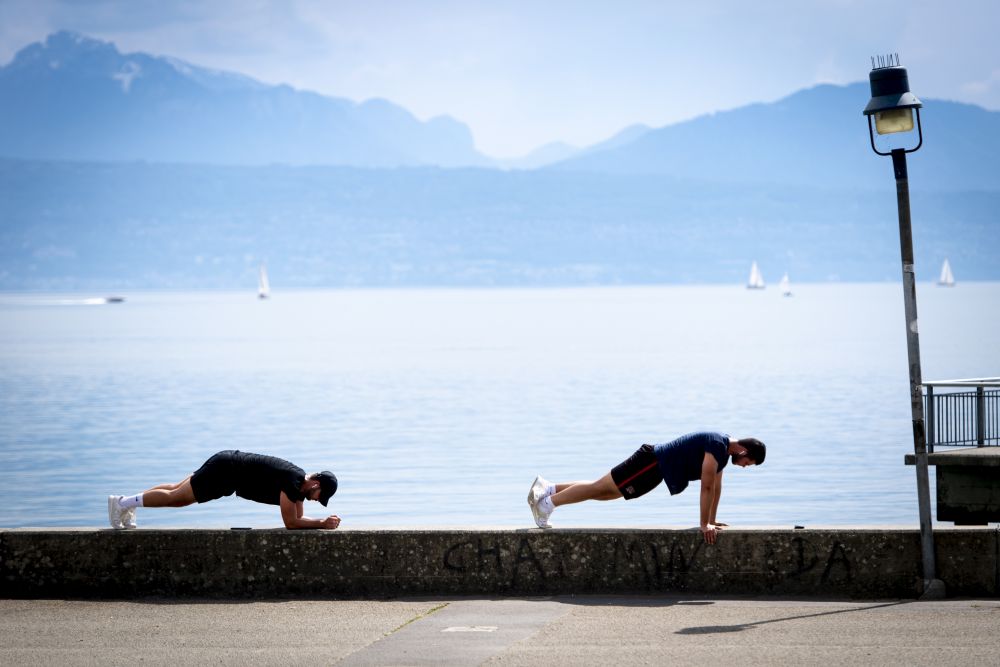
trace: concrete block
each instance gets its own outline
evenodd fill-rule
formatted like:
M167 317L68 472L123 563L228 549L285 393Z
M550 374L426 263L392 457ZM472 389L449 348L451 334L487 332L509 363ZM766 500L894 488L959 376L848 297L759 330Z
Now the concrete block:
M133 598L154 596L236 598L306 597L335 598L376 598L421 595L511 596L608 593L817 596L827 598L917 598L922 587L919 531L913 530L726 530L714 546L705 545L699 531L646 529L468 530L392 530L295 531L273 530L0 530L0 583L3 597ZM998 532L987 530L951 530L936 534L939 572L951 595L992 596L998 595Z
M985 525L990 522L1000 521L1000 469L992 467L953 466L955 467L939 467L937 471L937 517L939 521L951 521L959 525Z

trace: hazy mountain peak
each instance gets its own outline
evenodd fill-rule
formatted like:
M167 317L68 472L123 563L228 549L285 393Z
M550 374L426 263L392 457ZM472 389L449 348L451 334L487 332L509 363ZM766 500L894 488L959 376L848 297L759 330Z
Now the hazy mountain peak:
M61 30L47 36L44 43L44 48L54 53L63 53L70 54L84 52L102 52L119 53L113 43L89 37L77 32L68 30Z
M144 57L164 63L174 70L177 74L206 88L218 91L240 89L262 91L268 88L284 88L291 91L289 86L270 86L248 76L235 72L220 70L194 65L183 60L171 57Z
M638 123L626 127L607 139L591 146L587 147L581 154L588 154L600 151L612 149L628 144L638 139L652 130L653 128L644 124Z
M644 132L624 143L598 150L594 147L550 168L594 173L668 176L710 182L773 184L782 183L831 188L881 188L885 183L887 166L871 152L867 123L862 113L870 94L867 82L856 82L843 85L823 83L792 93L773 102L761 102L698 117ZM1000 113L972 105L945 102L922 96L924 106L921 113L924 141L921 151L910 159L910 176L924 188L935 190L995 190L1000 166ZM917 143L917 136L896 135L876 139L883 149L893 146L912 147Z
M0 66L0 125L7 130L0 138L0 156L34 159L135 160L229 164L333 164L371 167L431 164L443 166L487 165L490 161L476 151L468 126L446 116L422 122L406 109L378 97L361 103L294 89L286 85L270 86L238 73L208 69L174 58L138 53L121 54L114 44L64 29L20 50L8 66Z
M51 69L58 69L86 57L110 58L119 55L113 44L90 38L75 32L65 30L51 34L41 43L36 42L19 50L11 61L4 69L19 69L42 66Z
M544 144L521 157L497 160L501 167L509 169L534 169L549 165L569 158L579 154L581 149L568 143L560 141L555 141Z

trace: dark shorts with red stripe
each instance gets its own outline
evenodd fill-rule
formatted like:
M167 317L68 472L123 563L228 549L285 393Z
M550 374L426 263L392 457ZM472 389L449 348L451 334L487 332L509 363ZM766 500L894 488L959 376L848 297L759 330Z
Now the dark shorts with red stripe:
M637 498L647 493L660 484L663 480L653 446L645 443L627 459L610 470L612 478L625 500Z

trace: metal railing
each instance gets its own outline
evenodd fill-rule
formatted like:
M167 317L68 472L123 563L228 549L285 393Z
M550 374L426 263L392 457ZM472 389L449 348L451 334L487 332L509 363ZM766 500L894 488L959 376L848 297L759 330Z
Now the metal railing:
M947 446L1000 446L1000 377L924 382L925 416L928 452L933 452L936 445Z

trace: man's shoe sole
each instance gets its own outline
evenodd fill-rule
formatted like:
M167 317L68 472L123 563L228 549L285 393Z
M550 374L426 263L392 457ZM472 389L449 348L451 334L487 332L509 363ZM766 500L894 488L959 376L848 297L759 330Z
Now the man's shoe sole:
M112 528L117 529L123 528L120 518L120 511L118 505L117 496L108 496L108 512L109 522Z
M544 495L547 488L548 484L540 475L537 475L529 491L528 498L528 502L533 514L537 528L547 529L552 527L548 522L548 517L542 515L538 508L538 502Z
M537 524L539 516L535 494L534 490L535 482L533 482L531 486L527 497L527 501L535 522ZM538 479L536 476L536 480Z

